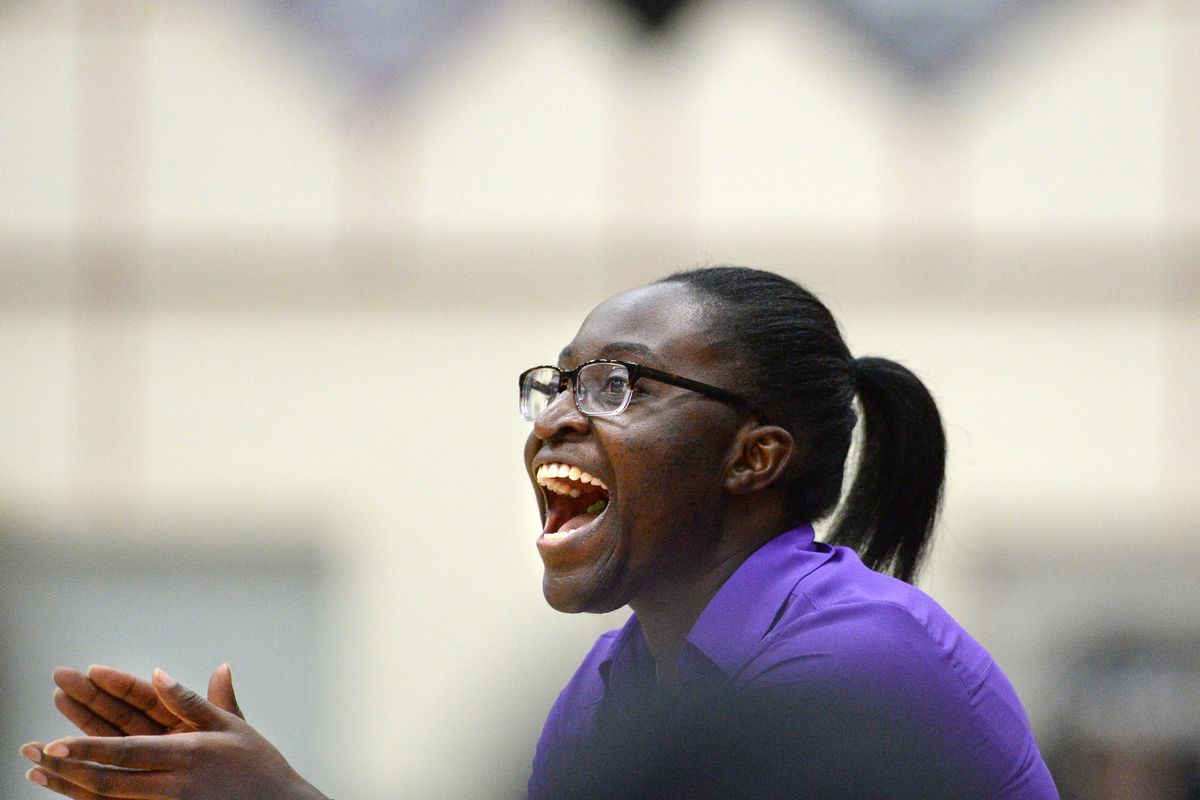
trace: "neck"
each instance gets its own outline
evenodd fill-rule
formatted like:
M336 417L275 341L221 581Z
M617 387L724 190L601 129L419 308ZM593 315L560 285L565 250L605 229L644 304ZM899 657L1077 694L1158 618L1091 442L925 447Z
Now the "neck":
M659 685L670 686L676 682L678 656L688 635L702 612L720 588L745 560L772 536L759 536L719 553L715 553L707 568L700 572L675 577L630 602L630 607L635 611L656 666L656 673Z

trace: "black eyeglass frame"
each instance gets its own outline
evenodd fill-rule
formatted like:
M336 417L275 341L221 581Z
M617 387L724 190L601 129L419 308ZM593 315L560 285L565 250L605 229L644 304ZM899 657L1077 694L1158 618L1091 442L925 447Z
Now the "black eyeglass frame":
M535 370L550 369L559 372L558 394L570 387L578 411L586 416L617 416L628 408L628 399L618 410L603 414L590 414L579 409L577 379L579 372L587 366L599 363L616 364L623 366L629 374L629 397L638 380L644 378L686 389L743 408L765 423L765 417L755 405L740 395L715 386L632 362L610 359L595 359L579 364L575 369L565 370L559 367L548 365L535 366L523 371L518 378L519 391L523 392L526 376Z

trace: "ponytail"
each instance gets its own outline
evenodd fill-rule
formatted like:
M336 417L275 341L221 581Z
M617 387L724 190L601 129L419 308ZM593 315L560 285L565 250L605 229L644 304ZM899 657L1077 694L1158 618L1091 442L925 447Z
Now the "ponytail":
M940 505L945 468L946 440L934 400L919 379L903 366L883 358L862 358L854 360L855 387L863 411L861 452L857 471L829 540L855 549L867 566L909 582L918 574L929 544Z
M869 567L912 582L926 553L940 502L946 447L937 406L921 382L904 367L882 358L853 359L828 308L807 290L783 276L743 267L717 266L676 273L662 280L688 285L705 304L712 343L738 365L739 387L770 420L789 429L804 455L780 482L788 523L797 526L827 517L837 508L856 419L853 400L857 394L863 413L862 451L857 472L829 540L855 549Z

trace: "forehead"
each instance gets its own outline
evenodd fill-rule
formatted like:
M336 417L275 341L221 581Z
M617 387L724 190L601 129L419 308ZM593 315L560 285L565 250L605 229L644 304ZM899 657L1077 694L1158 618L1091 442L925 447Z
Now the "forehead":
M593 358L625 358L659 368L682 371L685 367L708 368L717 366L717 355L708 332L704 306L691 289L679 282L649 285L618 294L601 303L587 316L573 340L563 351L559 361L568 367Z

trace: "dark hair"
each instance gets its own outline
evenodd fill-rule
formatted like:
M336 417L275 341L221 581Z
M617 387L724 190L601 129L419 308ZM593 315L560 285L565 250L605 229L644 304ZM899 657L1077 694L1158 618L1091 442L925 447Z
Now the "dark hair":
M786 427L799 444L799 463L786 478L790 501L787 513L794 524L810 523L829 515L837 506L856 419L854 400L857 395L864 415L860 460L843 506L827 539L855 549L869 567L911 582L919 571L937 516L944 476L946 443L937 408L927 389L913 373L889 359L852 357L830 312L815 296L791 280L769 272L741 267L718 266L675 273L659 282L688 285L706 307L714 342L740 366L744 382L736 388L764 412L768 422Z

